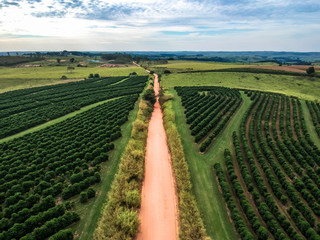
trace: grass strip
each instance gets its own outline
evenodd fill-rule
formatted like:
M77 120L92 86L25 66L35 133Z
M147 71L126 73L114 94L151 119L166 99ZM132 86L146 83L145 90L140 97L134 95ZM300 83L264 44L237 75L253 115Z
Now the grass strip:
M206 239L206 233L203 222L200 215L195 199L192 193L192 188L190 180L190 176L187 163L185 159L183 147L181 141L180 136L176 127L175 122L175 115L172 106L172 101L167 101L162 105L163 109L163 116L164 126L167 136L168 145L170 150L174 171L176 182L178 196L179 206L179 238L185 240L190 239Z
M103 209L93 238L94 240L115 239L133 239L138 232L139 223L138 216L138 212L141 202L141 195L142 183L144 176L144 166L146 146L148 131L148 124L153 109L151 104L145 100L141 100L138 113L137 118L133 124L133 128L131 133L131 137L121 158L118 171L115 176L111 189L108 195L108 201Z

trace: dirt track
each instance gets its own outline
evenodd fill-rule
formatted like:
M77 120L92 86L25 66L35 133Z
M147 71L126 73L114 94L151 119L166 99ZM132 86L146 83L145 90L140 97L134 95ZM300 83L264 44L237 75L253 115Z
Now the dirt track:
M177 198L174 178L169 151L167 144L166 134L163 126L162 113L158 99L154 107L148 130L147 148L145 162L145 176L143 184L141 208L139 216L139 219L141 223L136 240L174 240L178 239L178 217ZM154 89L157 96L159 90L158 77L155 75Z

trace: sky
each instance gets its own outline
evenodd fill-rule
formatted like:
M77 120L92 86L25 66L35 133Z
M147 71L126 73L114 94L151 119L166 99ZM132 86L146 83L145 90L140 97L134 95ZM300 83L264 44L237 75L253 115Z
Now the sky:
M59 51L63 50L90 51L308 51L320 51L320 0L314 0L152 0L7 0L0 0L0 51Z

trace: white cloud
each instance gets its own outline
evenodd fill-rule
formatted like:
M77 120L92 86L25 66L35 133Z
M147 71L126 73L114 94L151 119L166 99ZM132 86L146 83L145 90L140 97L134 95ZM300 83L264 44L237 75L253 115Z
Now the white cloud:
M318 50L318 44L320 24L320 3L315 0L305 0L303 5L295 0L250 0L244 1L222 0L209 0L201 1L179 0L175 1L163 0L63 0L45 0L41 1L23 0L18 2L20 6L0 6L0 37L1 41L0 50L57 50L61 49L84 50L286 50L313 51ZM313 8L306 8L309 4Z

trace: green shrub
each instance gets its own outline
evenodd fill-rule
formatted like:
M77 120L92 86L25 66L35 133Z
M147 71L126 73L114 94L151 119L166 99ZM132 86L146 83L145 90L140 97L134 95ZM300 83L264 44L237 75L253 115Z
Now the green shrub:
M87 196L90 200L90 198L94 198L96 194L95 190L91 187L89 188L88 188L87 192Z
M82 203L86 203L88 201L88 197L86 192L81 192L80 197L80 202Z

